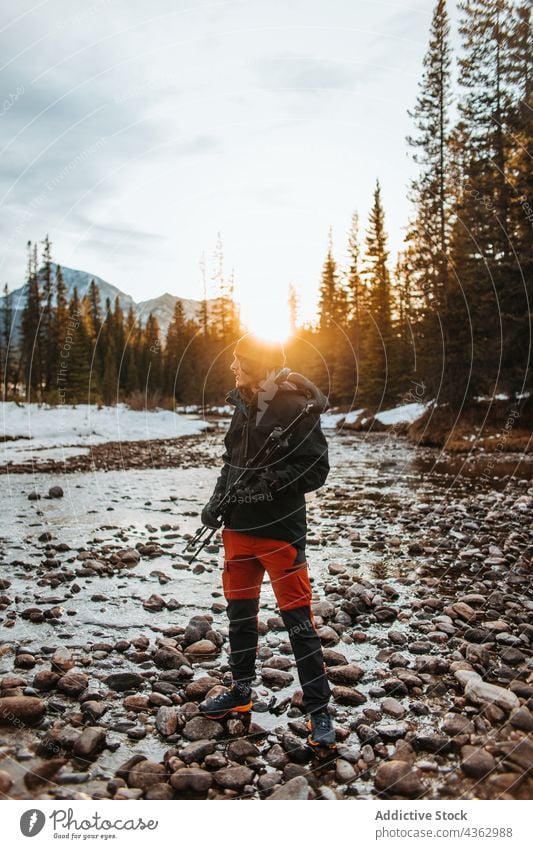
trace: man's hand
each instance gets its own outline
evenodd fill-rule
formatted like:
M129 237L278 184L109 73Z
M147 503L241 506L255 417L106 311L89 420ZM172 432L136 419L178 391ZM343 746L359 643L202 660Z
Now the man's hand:
M203 525L213 529L217 529L222 526L223 520L219 511L219 506L223 496L223 493L216 489L215 491L203 509L201 515L201 521Z

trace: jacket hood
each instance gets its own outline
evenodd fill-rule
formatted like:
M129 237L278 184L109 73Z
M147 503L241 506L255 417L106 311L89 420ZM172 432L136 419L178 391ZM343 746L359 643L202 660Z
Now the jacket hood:
M297 372L290 372L286 369L287 377L279 383L275 395L284 394L295 396L296 395L300 396L307 401L312 401L316 411L325 412L329 407L329 400L314 383L303 375ZM246 414L249 407L256 406L259 393L257 392L250 398L243 394L239 389L235 387L226 396L226 401L238 407Z

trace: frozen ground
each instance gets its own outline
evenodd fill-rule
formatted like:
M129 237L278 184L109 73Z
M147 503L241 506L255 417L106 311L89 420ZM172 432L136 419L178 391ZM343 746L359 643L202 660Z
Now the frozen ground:
M99 408L95 405L55 406L32 404L17 405L13 401L2 404L1 431L4 440L3 463L18 464L34 460L61 459L88 453L90 446L112 442L151 441L201 433L207 426L207 422L165 410L147 411L133 411L124 404Z

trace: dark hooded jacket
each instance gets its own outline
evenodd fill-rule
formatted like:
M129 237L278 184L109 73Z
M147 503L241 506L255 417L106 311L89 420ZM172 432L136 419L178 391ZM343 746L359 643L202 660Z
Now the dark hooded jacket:
M281 448L268 463L257 468L258 475L267 470L276 475L280 487L263 500L255 501L234 498L225 521L226 527L255 536L272 538L290 542L301 551L305 550L306 524L305 493L323 486L329 472L328 447L322 431L318 412L304 416L290 438L288 446ZM225 400L236 407L225 439L224 466L215 486L220 494L224 494L243 468L247 460L255 455L273 429L278 426L285 428L302 411L307 401L305 394L292 383L282 382L271 400L265 401L256 394L249 399L238 389L230 390Z

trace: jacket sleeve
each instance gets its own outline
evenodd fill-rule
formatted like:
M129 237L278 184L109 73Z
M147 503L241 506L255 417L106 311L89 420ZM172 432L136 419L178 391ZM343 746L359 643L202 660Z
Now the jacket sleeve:
M233 438L233 429L231 426L232 422L225 435L224 440L224 451L222 457L222 461L223 465L218 478L215 484L214 492L221 494L224 494L226 490L230 468L231 455Z
M303 494L317 489L324 484L330 471L327 442L322 430L319 415L311 414L304 418L290 437L289 446L283 458L273 464L271 468L279 482L276 491L281 492Z

